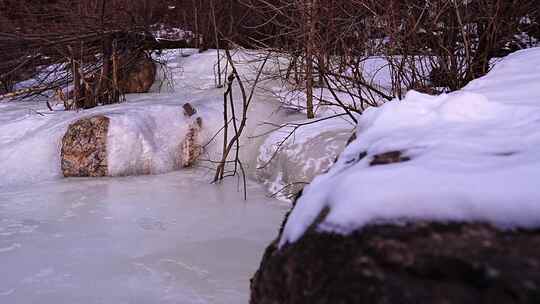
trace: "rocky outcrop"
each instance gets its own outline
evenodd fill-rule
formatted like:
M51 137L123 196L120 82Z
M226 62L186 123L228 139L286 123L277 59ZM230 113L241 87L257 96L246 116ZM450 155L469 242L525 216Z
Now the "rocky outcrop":
M108 175L107 160L107 137L109 125L109 118L102 116L95 116L81 119L70 125L62 140L61 157L61 166L62 172L65 177L99 177Z
M125 55L120 59L122 68L118 82L118 84L120 91L125 94L132 93L147 93L155 81L157 69L155 64L149 56L145 53L140 53L136 55Z
M260 266L251 283L251 304L335 304L360 304L364 303L377 304L416 304L420 303L441 304L465 303L480 304L540 303L540 230L501 231L488 224L417 222L404 225L370 225L350 236L321 233L311 230L296 242L278 250L275 242L267 248Z

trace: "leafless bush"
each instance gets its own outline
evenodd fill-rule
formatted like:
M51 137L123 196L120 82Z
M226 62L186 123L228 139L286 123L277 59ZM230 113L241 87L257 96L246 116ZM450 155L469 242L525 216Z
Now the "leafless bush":
M422 0L355 0L349 1L327 0L249 0L223 1L199 0L195 1L178 1L194 13L191 19L192 28L205 37L206 46L227 46L221 40L231 41L245 47L271 49L277 54L288 56L289 66L283 70L281 75L297 88L306 92L308 117L313 117L313 88L324 87L334 93L346 93L351 101L345 106L350 110L361 112L365 108L403 95L409 88L431 93L459 89L471 80L487 73L493 58L502 56L515 49L534 45L538 36L538 6L535 0L485 0L471 1L437 0L428 1ZM366 66L374 56L385 59L385 63L379 70L389 74L391 83L382 85L365 73ZM211 14L213 10L219 18L213 20ZM212 28L217 28L219 33L213 33Z
M69 86L73 89L65 96L72 101L66 104L66 108L88 108L101 104L115 103L121 100L121 91L118 87L118 75L130 68L130 64L146 50L160 47L150 33L151 25L162 17L162 12L167 10L165 1L132 0L88 0L55 0L47 1L25 0L5 0L0 2L0 81L4 87L12 83L31 78L35 79L20 91L11 93L10 96L26 97ZM10 85L4 92L12 91L14 85Z

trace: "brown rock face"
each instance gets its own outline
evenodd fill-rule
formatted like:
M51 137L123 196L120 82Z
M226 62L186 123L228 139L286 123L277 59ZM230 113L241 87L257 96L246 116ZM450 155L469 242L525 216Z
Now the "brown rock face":
M372 225L350 236L327 234L310 231L295 243L278 250L275 242L267 248L260 267L251 282L251 304L332 304L336 303L345 304L410 304L501 304L520 303L535 304L540 303L540 230L529 230L501 231L487 224L416 222L404 226Z
M95 116L88 118L83 118L70 125L62 140L61 159L61 166L64 177L99 177L108 175L107 160L107 138L109 123L109 118L102 116Z
M190 167L196 162L203 151L203 148L199 136L202 126L202 120L199 116L195 121L195 122L190 125L189 130L184 140L181 145L180 151L181 155L180 160L180 167L184 168L186 167Z
M188 132L184 141L180 145L179 154L180 155L176 158L178 162L176 165L177 168L181 168L190 167L197 161L199 157L203 152L203 148L202 143L200 137L200 133L202 129L203 123L201 117L197 117L191 121ZM184 115L186 118L190 118L194 116L198 111L189 103L183 104Z
M118 84L121 92L126 94L131 93L147 93L155 81L157 68L154 63L148 55L144 53L140 53L139 55L133 56L128 55L121 59L121 65L125 67L121 72L120 78Z

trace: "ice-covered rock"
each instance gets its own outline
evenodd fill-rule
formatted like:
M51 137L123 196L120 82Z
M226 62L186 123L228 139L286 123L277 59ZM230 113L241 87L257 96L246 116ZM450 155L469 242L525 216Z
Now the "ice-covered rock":
M304 121L281 128L270 133L260 148L257 160L257 169L255 173L256 178L265 185L270 193L283 200L289 200L316 176L327 171L344 148L353 131L354 126L345 120L335 118L328 120L322 120L314 124L300 125L310 121Z
M176 159L178 160L177 167L191 167L198 159L203 152L203 144L201 136L201 132L203 125L203 121L201 117L196 117L195 119L190 121L189 128L185 137L180 146L179 155ZM195 108L189 103L183 104L184 115L187 117L193 117L197 112Z

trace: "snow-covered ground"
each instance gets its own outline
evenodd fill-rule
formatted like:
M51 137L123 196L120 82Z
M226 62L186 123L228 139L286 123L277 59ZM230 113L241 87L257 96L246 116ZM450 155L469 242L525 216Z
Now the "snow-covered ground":
M488 75L472 82L461 91L437 96L430 96L411 91L404 100L387 103L380 107L368 109L361 117L357 129L357 140L347 147L337 162L328 173L317 177L304 191L286 225L280 244L295 242L327 207L329 212L317 227L321 231L349 233L370 222L424 219L468 221L485 221L504 227L540 227L540 48L518 51L502 60ZM369 166L375 155L398 151L411 160L401 163L378 166Z

